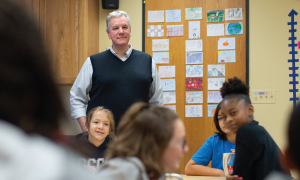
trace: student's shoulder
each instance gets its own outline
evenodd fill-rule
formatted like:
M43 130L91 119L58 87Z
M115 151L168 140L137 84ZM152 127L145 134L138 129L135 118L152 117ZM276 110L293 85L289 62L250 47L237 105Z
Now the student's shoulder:
M207 143L208 142L212 144L215 144L219 142L220 141L222 141L219 136L218 134L215 134L211 136L207 139Z
M242 139L250 139L258 141L261 141L266 137L270 136L268 132L266 131L264 127L260 126L258 122L256 121L252 121L251 123L240 127L238 131L237 132L237 140Z

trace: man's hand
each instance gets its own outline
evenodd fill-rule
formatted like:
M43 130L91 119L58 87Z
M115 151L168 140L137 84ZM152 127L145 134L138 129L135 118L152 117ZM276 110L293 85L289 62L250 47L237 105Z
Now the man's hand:
M77 119L80 126L83 132L86 132L88 130L86 126L86 117L82 116L84 117L80 117Z

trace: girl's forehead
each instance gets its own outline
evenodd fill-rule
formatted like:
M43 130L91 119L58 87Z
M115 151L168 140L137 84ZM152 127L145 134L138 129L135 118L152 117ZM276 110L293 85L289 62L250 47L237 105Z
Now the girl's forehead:
M241 105L245 102L242 100L234 97L232 98L223 100L223 101L220 107L222 107L219 109L223 110L229 108L237 107L241 107Z

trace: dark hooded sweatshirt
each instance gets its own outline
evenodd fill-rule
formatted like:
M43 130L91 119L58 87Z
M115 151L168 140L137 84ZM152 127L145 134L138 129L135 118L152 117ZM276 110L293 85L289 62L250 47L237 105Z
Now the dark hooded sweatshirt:
M102 144L98 147L88 141L88 133L86 132L82 133L81 133L75 136L75 138L72 143L73 148L82 153L87 158L82 158L79 160L81 164L90 166L94 166L97 170L99 166L99 165L104 162L104 154L107 148L108 143L113 140L113 139L108 136L107 136Z

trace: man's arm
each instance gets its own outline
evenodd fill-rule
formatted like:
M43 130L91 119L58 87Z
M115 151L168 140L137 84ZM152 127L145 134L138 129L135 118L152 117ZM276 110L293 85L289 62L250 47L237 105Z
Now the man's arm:
M161 81L156 67L156 64L153 58L152 61L152 75L153 81L150 88L150 92L149 96L150 98L149 102L151 105L160 106L164 106L163 94L163 90L161 85Z
M87 95L90 91L92 86L92 77L93 69L89 58L88 57L81 69L72 87L70 93L70 98L71 116L73 120L77 119L80 125L82 130L85 130L86 110L86 104L88 103L88 99Z

